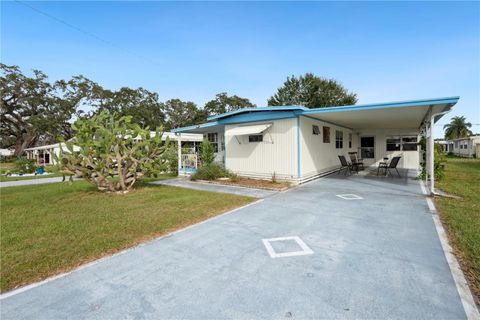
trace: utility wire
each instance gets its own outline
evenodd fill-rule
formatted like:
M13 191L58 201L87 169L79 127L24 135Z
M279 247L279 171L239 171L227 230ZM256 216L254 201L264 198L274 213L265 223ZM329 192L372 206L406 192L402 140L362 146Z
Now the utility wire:
M51 19L72 29L76 31L86 35L99 41L107 45L115 48L120 50L154 65L159 66L159 64L152 60L137 53L116 44L97 35L93 33L80 28L72 24L52 15L37 8L32 6L25 2L17 0L13 0L16 2L42 15Z

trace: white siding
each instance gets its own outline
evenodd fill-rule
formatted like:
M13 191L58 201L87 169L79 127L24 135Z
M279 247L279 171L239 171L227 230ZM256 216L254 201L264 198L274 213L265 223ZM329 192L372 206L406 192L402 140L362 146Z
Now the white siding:
M297 178L297 139L296 118L243 124L225 125L226 168L240 175L258 178L265 178L270 179L274 173L278 179L284 179L291 180ZM272 126L264 133L263 142L249 143L248 136L237 136L229 135L229 130L241 126L261 123L272 123Z
M398 166L399 168L418 169L420 161L420 151L386 151L386 138L392 136L417 136L417 141L420 141L419 131L396 129L387 129L369 130L365 129L363 130L358 130L358 146L360 146L360 137L364 136L365 137L371 136L375 137L375 158L371 160L365 159L364 163L374 166L378 166L379 162L384 161L383 158L387 157L390 159L395 156L401 156ZM421 150L419 146L417 150Z
M471 157L476 156L477 146L478 145L480 145L480 137L476 136L472 136L472 137L462 139L448 140L449 141L447 142L452 144L453 148L449 151L458 156L467 157ZM460 147L463 146L462 148Z
M350 129L330 124L320 120L300 116L300 153L301 163L300 167L301 173L301 181L317 175L330 171L339 167L340 162L337 155L343 155L349 160L348 152L357 151L357 140ZM337 130L343 132L343 148L337 150L335 142ZM330 143L323 143L323 127L330 127ZM320 135L314 135L312 127L314 125L319 126L320 131ZM349 148L349 133L352 133L352 148Z

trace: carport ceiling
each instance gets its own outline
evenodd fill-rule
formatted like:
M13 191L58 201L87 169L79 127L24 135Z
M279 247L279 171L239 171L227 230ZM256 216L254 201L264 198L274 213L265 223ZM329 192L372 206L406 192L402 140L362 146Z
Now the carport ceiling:
M434 113L441 112L450 108L450 104L437 104L435 105L428 105L393 107L383 107L370 108L356 107L346 108L342 107L336 108L326 108L325 110L317 109L304 112L304 115L354 129L419 129L431 106Z

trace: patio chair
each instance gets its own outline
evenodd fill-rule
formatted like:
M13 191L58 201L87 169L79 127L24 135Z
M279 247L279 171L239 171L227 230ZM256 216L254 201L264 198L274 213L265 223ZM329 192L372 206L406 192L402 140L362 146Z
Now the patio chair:
M357 154L359 154L356 152L350 152L348 153L352 164L358 166L356 167L361 167L361 170L365 170L364 169L363 159L358 158Z
M356 169L357 173L358 171L358 166L355 164L349 163L343 155L339 155L338 157L340 161L341 165L340 170L336 173L339 174L340 174L341 171L345 170L344 176L345 175L347 175L347 173L352 171L352 169Z
M385 169L385 177L389 172L391 175L390 171L391 169L395 169L399 177L401 177L401 176L397 168L397 166L401 157L400 156L396 156L395 158L394 156L390 162L391 163L384 162L380 162L377 171L377 176L378 176L380 169Z

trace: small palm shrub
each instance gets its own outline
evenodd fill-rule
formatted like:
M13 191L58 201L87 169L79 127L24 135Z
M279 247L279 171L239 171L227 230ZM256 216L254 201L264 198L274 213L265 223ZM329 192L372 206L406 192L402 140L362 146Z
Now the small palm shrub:
M178 154L177 145L174 143L170 143L168 147L165 150L163 156L164 162L165 160L166 168L170 174L178 174Z
M200 157L202 166L208 166L212 164L215 158L215 155L213 145L206 139L204 139L200 146Z

